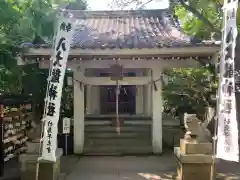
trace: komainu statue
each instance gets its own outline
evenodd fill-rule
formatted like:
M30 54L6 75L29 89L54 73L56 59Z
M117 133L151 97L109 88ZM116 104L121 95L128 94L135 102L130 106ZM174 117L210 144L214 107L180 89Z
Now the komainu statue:
M187 140L196 140L198 142L208 142L212 140L212 136L210 131L205 126L197 117L196 114L189 114L185 113L184 116L184 123L186 130L185 136L184 139Z

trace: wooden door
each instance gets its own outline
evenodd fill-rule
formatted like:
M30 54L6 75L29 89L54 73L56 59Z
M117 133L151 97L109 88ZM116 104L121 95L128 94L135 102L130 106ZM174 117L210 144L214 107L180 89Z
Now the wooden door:
M136 87L134 86L121 86L120 90L119 99L119 114L135 114L135 107L136 91ZM101 114L115 114L116 112L116 86L102 86L100 89L101 110Z

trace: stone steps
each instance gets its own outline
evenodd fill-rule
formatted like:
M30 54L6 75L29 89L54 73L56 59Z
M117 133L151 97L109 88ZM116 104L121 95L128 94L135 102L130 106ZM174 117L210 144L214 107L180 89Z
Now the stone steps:
M116 128L115 126L111 126L101 125L103 126L97 125L92 125L88 126L85 126L85 131L86 133L95 132L116 132ZM144 125L140 126L139 124L139 126L129 125L126 126L122 125L124 126L120 127L121 132L151 132L151 127L148 125Z
M134 139L139 138L137 139L142 138L150 138L151 136L150 132L138 133L140 132L122 132L119 134L116 132L91 132L89 133L85 133L85 137L87 138L102 139L128 139L132 138Z
M84 147L84 154L87 155L129 155L139 155L148 154L152 154L152 146L117 146L100 146L96 148L95 146Z
M124 119L124 121L136 121L134 120L139 121L137 120L144 121L142 120L147 121L151 121L151 117L138 115L131 115L133 116L127 115L119 115L120 120L121 119ZM91 121L102 120L111 120L116 117L114 116L116 115L108 115L110 116L106 115L87 115L85 118L86 121L90 121L93 120Z
M97 126L110 125L108 126L112 125L112 120L87 120L89 121L85 121L85 125L99 125ZM151 125L151 121L145 120L147 121L143 120L131 120L125 121L124 119L124 125L135 125L140 126Z
M100 139L102 138L95 139L91 138L93 139L88 139L85 141L85 145L88 146L86 147L94 145L98 147L99 146L130 146L134 145L139 146L151 146L151 141L149 141L149 138L141 139Z
M84 155L119 155L130 154L134 155L143 154L148 154L152 153L151 122L152 121L148 121L146 125L146 120L134 120L138 124L126 124L124 119L124 124L120 128L120 135L116 131L116 126L109 124L101 124L97 118L95 121L92 119L90 120L85 120L85 134ZM107 120L101 120L104 121L111 121Z

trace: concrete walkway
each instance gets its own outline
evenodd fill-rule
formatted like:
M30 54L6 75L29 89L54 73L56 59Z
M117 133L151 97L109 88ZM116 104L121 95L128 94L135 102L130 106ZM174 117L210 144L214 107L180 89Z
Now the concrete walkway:
M147 180L145 179L154 180L171 179L172 173L176 171L176 167L173 162L174 160L173 156L169 156L153 157L135 157L131 156L123 157L82 157L74 168L72 172L68 175L67 180Z
M67 180L168 180L172 179L172 175L176 173L176 164L175 159L173 154L169 154L158 157L152 157L154 156L146 157L136 157L132 156L120 157L83 157L74 165L68 167L72 168L66 179ZM219 161L217 168L218 176L217 180L240 180L240 163L227 162L223 161Z

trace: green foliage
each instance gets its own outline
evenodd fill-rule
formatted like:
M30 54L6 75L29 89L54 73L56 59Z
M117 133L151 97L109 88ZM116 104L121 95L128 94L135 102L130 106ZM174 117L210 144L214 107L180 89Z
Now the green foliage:
M0 94L19 94L19 91L20 93L22 89L21 78L21 73L22 73L20 68L18 67L13 67L9 69L7 69L3 66L1 66L0 69Z
M31 87L35 87L37 81L33 78L38 78L32 74L37 74L41 73L37 66L24 68L16 67L16 62L15 58L16 54L23 50L20 45L24 42L33 42L34 38L38 36L47 40L52 39L54 32L54 24L56 20L58 9L60 7L64 7L69 4L69 8L74 7L80 9L86 9L87 5L85 1L81 0L1 0L0 3L0 71L0 93L22 93L22 88L23 75L25 79L29 75L28 81L36 83ZM30 75L29 72L28 68L32 69ZM33 80L29 80L32 78Z
M217 4L212 0L189 0L188 3L189 6L194 9L198 12L211 23L213 27L209 27L209 25L205 23L202 19L198 18L193 12L189 12L189 10L188 10L180 4L176 5L175 8L175 13L178 17L182 25L182 28L185 33L198 37L202 39L209 39L211 36L215 31L216 30L220 30L221 26L222 18L222 13L221 9L219 9Z
M211 106L214 107L216 106L215 101L216 92L218 87L215 71L213 65L208 67L197 68L187 69L174 69L165 73L170 77L169 83L164 89L164 103L165 111L172 113L175 115L181 115L185 112L191 113L195 113L201 117L205 111L205 107ZM211 38L215 38L219 39L220 37L222 18L222 12L221 8L222 4L217 0L188 0L186 4L180 3L180 0L179 3L174 6L175 13L178 17L180 21L183 32L191 36L197 37L203 40L207 40Z
M164 106L165 112L170 113L174 115L180 115L184 113L184 112L200 114L204 113L206 107L211 106L215 106L215 101L211 98L216 94L217 84L214 78L214 74L207 68L177 68L170 70L164 72L169 78L168 84L163 88Z

